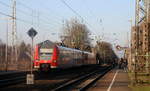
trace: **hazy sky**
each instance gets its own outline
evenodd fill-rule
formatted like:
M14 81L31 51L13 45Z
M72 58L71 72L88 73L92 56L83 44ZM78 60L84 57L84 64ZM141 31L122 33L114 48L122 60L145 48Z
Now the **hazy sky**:
M100 38L103 34L103 40L105 40L111 42L117 39L116 43L125 46L127 43L127 32L131 33L130 32L130 24L129 20L134 18L134 14L135 0L65 0L66 3L75 10L78 14L84 18L84 22L90 30L92 34L98 36L100 35ZM16 0L17 2L17 18L22 20L24 21L21 21L17 20L17 29L18 37L19 41L23 40L27 42L31 41L26 33L31 27L34 27L38 32L38 34L35 39L36 43L44 40L49 39L53 41L60 41L59 35L60 36L62 32L63 22L65 20L69 20L72 18L77 18L81 21L81 18L70 10L61 0ZM11 0L0 0L0 12L2 12L10 15L12 11L11 7L12 5ZM0 37L4 42L6 38L6 21L5 19L9 17L1 15L0 16ZM9 21L9 31L11 31L11 20L7 20Z

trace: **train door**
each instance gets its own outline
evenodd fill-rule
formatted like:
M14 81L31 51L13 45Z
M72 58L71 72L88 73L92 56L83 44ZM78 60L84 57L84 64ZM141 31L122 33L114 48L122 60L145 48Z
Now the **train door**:
M99 54L97 52L96 57L96 64L100 64L99 65L101 64L101 59Z

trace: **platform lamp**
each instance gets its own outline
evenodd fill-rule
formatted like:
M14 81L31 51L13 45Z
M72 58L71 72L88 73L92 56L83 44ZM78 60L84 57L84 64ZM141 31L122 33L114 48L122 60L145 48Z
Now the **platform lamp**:
M34 50L33 45L33 40L36 35L37 35L37 31L35 29L31 28L27 33L31 39L32 41L31 46L32 44L31 51L31 62L30 66L31 66L30 70L30 74L27 74L27 82L25 83L30 84L34 84L34 76L32 67L33 65L32 66L33 62L32 64L33 58L33 48Z

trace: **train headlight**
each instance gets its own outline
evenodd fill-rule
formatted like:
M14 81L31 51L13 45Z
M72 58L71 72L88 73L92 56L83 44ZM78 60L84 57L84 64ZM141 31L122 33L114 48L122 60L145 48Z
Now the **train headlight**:
M52 61L55 63L58 61L54 60Z

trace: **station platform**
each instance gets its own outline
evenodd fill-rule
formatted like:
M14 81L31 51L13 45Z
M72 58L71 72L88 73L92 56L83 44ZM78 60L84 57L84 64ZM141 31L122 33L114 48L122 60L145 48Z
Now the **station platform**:
M128 77L128 73L121 69L116 69L118 68L114 69L109 72L102 78L92 87L87 91L131 91L131 89L129 87L130 82Z

